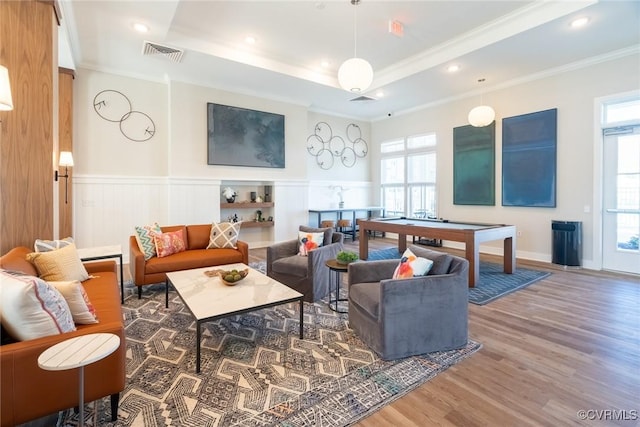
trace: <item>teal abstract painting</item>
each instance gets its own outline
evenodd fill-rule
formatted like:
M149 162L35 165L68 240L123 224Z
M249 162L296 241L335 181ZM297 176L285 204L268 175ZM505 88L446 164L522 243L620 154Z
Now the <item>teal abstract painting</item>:
M495 205L495 121L484 127L475 127L468 125L454 128L453 133L454 165L454 204L463 205Z

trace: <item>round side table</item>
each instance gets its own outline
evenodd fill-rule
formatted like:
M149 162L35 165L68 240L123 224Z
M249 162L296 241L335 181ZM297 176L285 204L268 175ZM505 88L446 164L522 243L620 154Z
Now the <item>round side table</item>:
M84 427L84 366L98 361L106 357L115 351L120 345L120 337L114 334L108 333L94 333L70 338L55 345L42 352L38 358L38 366L43 369L52 371L65 370L79 368L79 425Z
M336 259L326 260L325 265L332 271L330 272L335 272L335 299L330 298L329 303L329 308L334 311L340 313L348 313L348 311L342 311L338 309L338 301L348 301L348 299L343 298L339 298L340 286L341 282L340 278L340 274L348 272L348 264L339 263ZM332 302L335 306L331 307Z

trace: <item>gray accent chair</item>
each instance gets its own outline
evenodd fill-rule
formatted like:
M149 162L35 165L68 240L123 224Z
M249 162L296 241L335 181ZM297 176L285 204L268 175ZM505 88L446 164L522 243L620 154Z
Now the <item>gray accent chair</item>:
M330 281L330 270L325 264L326 260L335 259L338 253L343 250L344 235L329 228L315 228L300 226L299 230L305 232L324 232L323 246L309 252L308 256L298 256L299 246L298 240L294 239L277 243L267 248L266 272L268 276L292 288L304 295L304 301L313 302L323 299L331 292Z
M469 264L466 259L445 253L410 245L410 249L417 256L435 261L428 275L406 279L391 279L399 260L362 261L350 264L348 268L349 302L349 324L356 334L383 359L392 360L430 352L450 350L465 347L468 337L468 272Z

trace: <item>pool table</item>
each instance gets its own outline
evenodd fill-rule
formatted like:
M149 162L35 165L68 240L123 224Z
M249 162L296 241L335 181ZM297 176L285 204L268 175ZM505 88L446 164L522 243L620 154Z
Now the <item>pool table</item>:
M432 220L400 217L398 218L385 218L366 220L360 220L360 236L359 253L360 259L364 260L368 259L368 231L378 231L398 234L398 248L401 254L406 250L407 242L407 235L461 242L465 243L465 257L469 262L469 287L474 287L479 280L479 245L483 242L498 240L504 240L503 265L504 272L511 274L516 270L516 227L512 225L496 224L463 223L444 220Z

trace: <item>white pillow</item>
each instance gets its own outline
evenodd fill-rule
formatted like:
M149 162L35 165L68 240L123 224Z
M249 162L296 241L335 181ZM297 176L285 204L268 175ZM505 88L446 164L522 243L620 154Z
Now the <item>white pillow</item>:
M78 280L74 281L52 281L47 283L53 286L62 294L70 308L73 319L76 324L89 324L98 323L96 315L95 309L90 301L82 284Z
M75 327L69 306L60 292L43 280L33 276L11 274L4 270L0 270L0 292L2 296L0 306L0 316L2 320L2 325L13 338L22 341L74 331Z
M393 275L392 279L400 279L426 275L433 266L433 261L428 259L416 256L410 249L406 249L402 256L399 264L396 268Z
M212 223L209 243L206 249L229 248L237 249L237 242L241 226L241 222L225 222L221 223Z
M303 256L308 256L308 252L322 246L324 239L324 232L318 232L316 233L312 232L298 231L298 244L299 250L298 255Z
M38 272L39 277L46 281L62 281L75 280L84 281L88 279L89 275L81 261L76 248L75 244L71 244L56 250L48 252L35 252L27 255L27 260L34 264Z
M59 240L50 240L36 239L34 246L34 250L37 252L46 252L62 248L74 242L73 237L69 237Z

